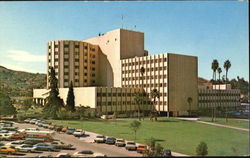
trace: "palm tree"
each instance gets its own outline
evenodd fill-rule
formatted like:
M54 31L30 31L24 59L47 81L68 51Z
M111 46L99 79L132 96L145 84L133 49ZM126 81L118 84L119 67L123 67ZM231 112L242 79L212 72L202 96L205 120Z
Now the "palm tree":
M213 71L213 79L215 82L216 78L216 71L219 66L219 64L217 60L215 58L212 63L211 68Z
M219 84L221 82L220 79L220 75L222 71L223 70L219 67L218 66L217 71L219 75Z
M142 82L142 88L144 88L144 78L145 68L142 66L140 69L141 78ZM143 121L144 119L144 108L142 109L143 111ZM143 93L142 100L144 100L144 95ZM143 108L143 101L141 103Z
M155 108L156 100L157 97L159 99L160 98L160 94L158 90L157 89L153 89L151 92L151 97L153 98L153 102L154 106L153 104L151 111L152 110L151 112L153 115L155 119L156 121L157 119L157 112Z
M140 105L141 104L143 103L144 99L140 93L136 93L135 96L134 100L137 105L138 116L139 122L141 120L140 113L141 110Z
M228 80L227 76L228 74L228 70L229 70L231 66L231 62L228 60L227 59L224 63L224 67L226 71L226 83Z
M189 105L189 111L188 109L189 113L189 117L191 113L191 105L192 101L193 101L191 97L189 97L188 96L187 101Z

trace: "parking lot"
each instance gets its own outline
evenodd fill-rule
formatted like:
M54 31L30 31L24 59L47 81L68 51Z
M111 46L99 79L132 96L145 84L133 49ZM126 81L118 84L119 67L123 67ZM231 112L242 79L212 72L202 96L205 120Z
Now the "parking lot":
M85 131L85 134L81 137L76 137L72 135L69 135L63 132L57 132L53 135L53 139L58 140L66 144L71 144L75 150L68 150L48 151L41 151L34 153L20 153L23 155L18 155L18 157L35 157L41 155L47 156L50 155L54 157L55 157L60 153L67 153L71 155L72 155L76 152L84 150L90 150L94 152L95 153L100 153L109 157L135 157L142 156L142 154L140 154L135 151L128 151L123 147L118 147L114 145L111 145L103 143L94 143L94 139L96 138L97 134L90 132ZM20 129L33 128L37 128L41 130L42 131L53 131L42 127L38 127L37 125L25 123L14 123L13 125L14 127L18 127L19 131ZM17 157L17 155L11 155L6 155L9 157ZM8 141L1 141L3 144L10 142Z

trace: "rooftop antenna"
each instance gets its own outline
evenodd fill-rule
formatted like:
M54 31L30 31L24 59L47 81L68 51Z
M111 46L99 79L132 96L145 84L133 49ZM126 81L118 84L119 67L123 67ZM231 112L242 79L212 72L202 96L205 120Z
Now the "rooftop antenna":
M123 28L123 22L124 16L122 14L121 18L122 26L121 28Z

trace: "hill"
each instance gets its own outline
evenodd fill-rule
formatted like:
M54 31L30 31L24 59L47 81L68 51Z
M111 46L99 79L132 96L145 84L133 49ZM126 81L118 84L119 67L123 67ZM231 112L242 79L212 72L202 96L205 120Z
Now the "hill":
M32 73L20 71L16 71L8 69L2 66L0 66L0 86L4 92L8 94L11 97L24 97L24 96L28 97L32 97L32 94L33 88L45 88L46 86L46 75L44 74L36 73Z

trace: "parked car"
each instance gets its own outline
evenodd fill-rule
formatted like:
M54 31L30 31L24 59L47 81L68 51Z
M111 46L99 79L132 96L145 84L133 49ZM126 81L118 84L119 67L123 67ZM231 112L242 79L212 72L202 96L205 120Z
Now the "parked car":
M95 157L94 152L90 150L81 150L83 151L75 152L73 155L73 157Z
M53 130L56 125L52 125L52 124L48 126L48 130L49 129Z
M98 157L99 158L103 157L107 157L107 155L100 153L94 153L94 157Z
M68 128L66 132L68 134L73 134L75 130L75 128Z
M66 132L68 128L69 127L63 127L61 131L64 132Z
M19 150L17 151L24 152L36 152L37 147L34 146L29 144L22 144L22 145L15 147Z
M58 153L60 154L56 155L56 157L61 158L71 158L71 155L68 153Z
M55 141L50 143L48 143L56 147L56 149L70 150L74 150L75 148L72 147L74 146L70 144L66 144L60 141Z
M134 141L127 141L126 144L125 148L127 149L125 150L136 150L137 149L136 145Z
M29 123L31 120L31 118L28 118L24 120L25 123Z
M11 135L10 138L13 139L24 139L25 137L25 135L23 134L18 133Z
M0 149L0 153L9 154L13 154L17 152L18 151L14 148L9 146L1 146Z
M55 151L56 149L56 147L55 146L44 143L40 143L36 144L33 146L37 148L37 150L44 151Z
M29 123L34 124L36 123L37 119L31 119Z
M15 146L16 147L21 145L25 143L24 142L23 140L16 140L18 141L14 141L4 144L7 146Z
M114 137L107 137L105 143L108 144L115 144L116 140Z
M119 147L123 147L127 144L125 144L125 140L120 138L119 138L117 139L116 140L115 145Z
M60 132L62 130L63 126L56 125L54 128L55 131Z
M105 143L106 139L105 136L101 135L100 135L96 136L96 138L94 140L94 142L99 143Z
M147 148L147 146L142 144L141 144L137 146L137 152L140 153L144 153L144 152Z
M172 150L167 149L163 149L162 154L163 157L171 157L172 156L171 151Z
M80 137L84 135L85 133L85 131L81 129L76 129L73 134L75 137Z
M36 145L34 144L45 142L41 139L27 139L24 141L24 144Z

